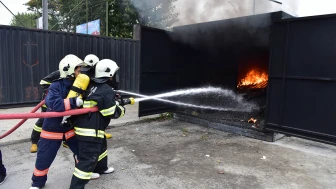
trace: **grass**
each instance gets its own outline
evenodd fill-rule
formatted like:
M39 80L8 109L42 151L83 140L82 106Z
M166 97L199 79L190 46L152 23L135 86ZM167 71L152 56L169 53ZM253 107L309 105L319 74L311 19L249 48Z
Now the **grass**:
M188 133L189 132L187 128L183 128L180 130L184 133Z
M201 138L201 140L208 140L208 135L202 135Z
M187 136L189 131L188 130L187 128L182 128L181 130L183 133L182 137L183 136Z

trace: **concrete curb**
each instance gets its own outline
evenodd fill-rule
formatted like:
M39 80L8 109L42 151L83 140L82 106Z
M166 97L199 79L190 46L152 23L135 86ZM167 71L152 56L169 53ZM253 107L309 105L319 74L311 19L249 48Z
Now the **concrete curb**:
M0 146L3 146L12 145L20 143L29 142L30 140L30 138L25 138L23 139L15 140L4 142L0 142Z
M138 124L149 122L151 122L155 120L143 119L139 119L141 120L134 121L124 122L126 123L111 124L105 129L108 130L109 130L116 127L129 126L129 125ZM157 117L152 117L155 118Z
M226 132L227 132L239 135L256 139L269 142L274 142L284 137L285 135L280 134L272 132L264 131L259 131L254 129L241 127L234 126L223 123L210 121L208 120L192 116L178 113L174 113L174 118L178 120L187 122L195 124L202 126L211 128Z

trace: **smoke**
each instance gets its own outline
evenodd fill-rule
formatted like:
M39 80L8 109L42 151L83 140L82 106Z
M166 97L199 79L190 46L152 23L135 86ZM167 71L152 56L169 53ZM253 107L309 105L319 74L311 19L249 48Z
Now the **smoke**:
M140 21L139 19L140 24L163 29L169 29L172 25L174 23L177 21L177 15L175 11L174 2L178 0L129 0L137 10L140 16Z
M298 6L297 0L276 0L283 2L282 6L269 0L181 0L131 0L136 8L142 13L145 18L149 13L143 10L149 10L153 12L151 8L155 9L155 14L151 14L152 18L155 17L162 18L164 13L167 13L165 6L170 4L166 2L172 2L174 6L170 6L173 12L179 16L167 27L174 27L174 34L170 35L174 42L191 45L194 49L206 49L213 54L217 54L218 51L240 54L244 49L261 48L266 48L269 44L271 19L271 15L265 13L288 10L289 13L295 12ZM227 20L224 24L219 22L215 23L210 21ZM191 25L186 27L177 27L182 25ZM251 17L246 17L254 14L257 16ZM230 20L229 19L238 17L238 19ZM204 23L197 25L192 25L196 23ZM155 25L149 25L155 27ZM220 45L225 43L225 45Z
M199 1L191 0L179 0L175 3L176 11L179 15L179 21L173 24L175 26L184 25L205 22L246 16L253 14L253 8L254 0L197 0ZM281 6L275 3L270 2L267 0L255 0L255 14L267 13L268 12L273 12L281 10Z
M248 49L256 47L267 47L269 44L271 19L271 15L266 13L289 10L289 13L295 12L297 8L297 2L289 0L276 0L283 3L282 5L268 0L197 0L177 0L175 3L175 10L178 14L178 21L173 24L175 35L172 37L174 41L189 44L195 48L206 48L213 52L217 52L216 48L220 47L225 41L226 48L238 49L242 49L242 45ZM215 22L213 21L226 20L225 23ZM191 25L186 27L177 27L182 25ZM254 14L257 16L251 17L246 17ZM228 19L240 17L238 19L230 20ZM204 23L197 25L192 25L197 23Z
M166 27L171 27L212 21L247 16L255 14L261 14L271 12L280 11L282 10L295 16L298 9L298 4L299 0L276 0L284 3L281 5L268 0L130 0L139 12L142 19L157 20L164 18L168 18L176 14L178 18L169 20Z

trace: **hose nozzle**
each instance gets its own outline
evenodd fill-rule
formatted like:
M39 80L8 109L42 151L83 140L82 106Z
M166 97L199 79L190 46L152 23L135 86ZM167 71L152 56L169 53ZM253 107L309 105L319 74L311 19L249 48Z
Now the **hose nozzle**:
M124 105L129 105L127 104L134 105L135 104L135 100L132 96L131 98L126 98L122 99Z

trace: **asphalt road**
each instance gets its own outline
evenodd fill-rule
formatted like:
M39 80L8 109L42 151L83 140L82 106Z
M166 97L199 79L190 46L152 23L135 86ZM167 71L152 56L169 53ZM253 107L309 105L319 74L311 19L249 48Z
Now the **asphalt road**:
M336 147L294 138L286 138L274 143L269 143L202 127L197 125L173 120L168 121L145 123L112 128L108 131L113 132L113 138L108 140L108 163L116 169L115 173L101 176L98 180L90 181L86 189L103 189L118 188L122 189L181 188L199 189L220 188L263 189L270 188L274 189L293 188L315 189L336 188ZM1 146L5 165L7 168L9 177L0 188L11 189L24 189L30 187L36 154L32 154L27 151L30 145L29 141L10 145ZM50 169L45 189L65 189L69 187L74 167L72 156L69 150L61 147L56 158Z

